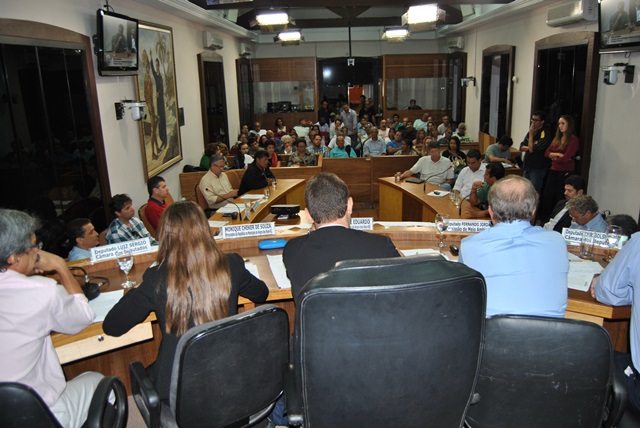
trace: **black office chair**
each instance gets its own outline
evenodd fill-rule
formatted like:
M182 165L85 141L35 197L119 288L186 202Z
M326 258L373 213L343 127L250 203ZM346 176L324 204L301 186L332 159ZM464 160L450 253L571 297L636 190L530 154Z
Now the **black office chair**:
M4 428L61 428L62 426L36 391L26 385L14 382L2 382L0 386L0 426ZM128 404L126 392L122 383L117 376L106 376L100 381L91 401L87 419L83 426L85 428L99 428L103 427L122 428L126 426L128 411ZM112 404L108 401L112 391L115 398Z
M504 315L493 317L487 320L482 364L476 389L480 401L470 406L467 418L468 426L472 428L531 427L557 428L616 426L626 401L626 390L613 374L613 352L608 332L594 323L565 319ZM607 400L611 401L606 412Z
M287 374L285 392L289 422L294 425L302 424L306 427L413 427L436 426L440 428L460 427L471 399L479 367L484 329L486 292L484 280L480 274L463 265L429 257L411 257L394 259L339 262L334 269L309 281L302 290L300 303L297 308L294 341L294 359Z
M289 337L288 316L284 310L273 305L264 305L257 308L223 319L207 323L190 329L181 337L177 347L171 381L170 398L168 402L160 402L152 382L140 362L130 363L131 380L134 399L148 427L162 426L199 427L250 426L265 418L272 410L283 389L283 374L288 358L288 341Z

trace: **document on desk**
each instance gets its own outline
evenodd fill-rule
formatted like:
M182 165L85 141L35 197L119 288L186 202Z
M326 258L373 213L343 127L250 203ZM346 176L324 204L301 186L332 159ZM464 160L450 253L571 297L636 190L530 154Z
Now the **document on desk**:
M230 222L226 221L219 221L209 220L208 223L209 223L209 227L214 228L220 228L228 224Z
M601 273L603 269L598 262L588 261L576 262L569 262L568 285L569 288L581 291L588 291L595 275Z
M94 322L103 322L107 314L123 296L125 290L116 290L118 291L106 292L101 292L98 297L89 302L96 315Z
M264 196L260 194L244 194L240 197L243 199L256 200L265 198L264 197Z
M283 262L282 255L266 255L273 275L279 288L283 289L287 288L291 288L291 284L286 274L286 269Z
M435 223L429 222L405 221L375 221L374 224L378 224L386 228L393 227L430 227L435 228Z
M444 253L440 253L440 251L432 249L426 248L424 249L410 249L400 250L401 253L406 257L418 255L435 254L439 254L445 258L446 260L450 260L449 259Z
M239 212L240 209L238 205L234 203L229 203L217 209L217 212L222 213L230 213Z

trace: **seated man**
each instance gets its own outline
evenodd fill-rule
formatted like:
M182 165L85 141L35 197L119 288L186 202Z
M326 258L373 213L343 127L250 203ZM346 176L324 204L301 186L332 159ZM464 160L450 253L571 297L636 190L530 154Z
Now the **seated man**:
M471 149L466 156L466 164L468 165L461 170L455 183L453 190L457 192L462 198L466 198L470 196L474 182L481 181L484 179L485 165L481 161L481 153L476 149Z
M602 303L617 306L632 305L630 332L630 354L616 352L615 359L616 368L626 380L627 390L627 404L634 413L640 414L640 377L638 370L640 363L640 293L635 290L636 286L640 286L640 233L635 233L600 275L591 290L592 296Z
M267 152L263 150L259 150L256 154L253 162L248 167L242 178L238 194L239 196L251 190L263 188L271 185L275 177L268 166L269 156Z
M386 147L387 152L389 155L393 155L401 150L402 150L402 143L403 141L401 132L393 132L393 140L387 142Z
M308 121L305 119L300 119L299 124L295 126L293 128L296 132L297 136L300 138L306 138L309 134L311 124L312 125L310 121Z
M164 179L160 176L156 176L149 179L147 183L147 186L149 194L149 198L145 212L146 217L150 224L157 230L159 225L160 218L164 210L169 205L164 201L169 195L169 190ZM213 156L212 154L209 159Z
M542 226L548 230L554 230L561 233L563 228L569 228L571 225L571 218L567 210L566 206L566 202L577 195L583 195L586 188L586 181L578 175L571 175L565 179L564 192L565 199L558 202L552 211L550 220Z
M364 157L373 156L380 156L386 154L386 145L383 139L380 139L378 129L375 127L371 127L369 134L369 138L365 141L364 146L363 153Z
M385 236L372 234L362 231L349 229L353 203L347 185L333 173L320 173L309 179L305 192L306 214L313 222L315 230L306 235L289 240L283 251L283 261L292 286L292 295L297 306L302 288L309 280L319 274L330 270L338 261L347 260L396 257L400 256L391 240Z
M198 186L205 198L210 209L217 209L227 204L228 200L232 199L238 196L238 190L233 188L227 176L223 171L224 165L224 158L218 154L211 157L209 170L201 179Z
M312 154L316 155L317 154L321 154L325 157L327 157L329 153L327 147L322 144L322 136L319 134L315 134L311 140L311 144L308 146L307 151Z
M513 140L509 136L504 136L499 139L497 143L492 144L488 147L486 152L484 161L485 163L494 162L502 162L513 166L513 162L511 160L511 151L510 149L513 144Z
M467 207L466 214L473 218L480 218L489 216L488 205L488 196L491 186L497 181L501 179L505 176L505 170L501 163L497 162L493 162L486 165L483 177L483 181L476 181L473 183L470 191L469 200L470 205L480 208L478 210L472 210Z
M102 377L99 373L87 372L67 382L52 343L50 333L54 331L66 334L77 334L93 322L95 315L80 287L63 259L53 254L40 250L42 244L36 241L35 231L38 227L38 221L24 212L0 208L0 310L0 362L0 382L18 382L33 388L40 396L63 427L79 427L85 422L93 393ZM35 274L53 271L58 275L60 284L50 278Z
M487 294L486 315L511 314L563 317L566 309L569 264L566 243L560 234L533 226L529 223L536 213L537 193L530 181L516 175L510 175L496 182L489 192L489 213L494 226L479 233L463 239L460 246L459 261L483 274L486 282Z
M599 212L599 208L597 203L591 196L583 195L577 195L569 200L566 205L566 208L572 220L570 228L575 229L594 231L603 233L607 231L607 223Z
M330 158L355 158L357 157L354 149L351 148L351 146L345 145L345 137L341 135L336 137L336 142L337 146L332 149L329 155Z
M91 222L88 218L79 218L73 220L66 225L66 233L69 239L74 245L68 256L68 261L73 261L92 257L90 249L98 246L99 242L98 238L99 234L95 229Z
M458 136L459 139L461 143L465 143L472 142L472 138L468 135L467 131L467 127L465 123L461 122L460 124L459 122L457 129L452 135Z
M618 214L614 215L607 216L606 221L608 225L615 225L621 227L621 234L629 239L635 232L639 231L637 222L630 216L626 214Z
M442 118L442 123L437 127L437 131L439 135L443 135L444 134L446 129L449 128L450 130L450 125L449 116L445 115Z
M447 190L451 190L451 184L453 183L454 171L450 160L441 156L439 142L432 141L427 147L428 151L428 155L421 158L408 170L403 173L401 178L406 178L418 173L420 174L420 179L439 186Z
M110 244L129 241L148 237L152 245L158 245L157 241L153 238L147 230L142 221L134 217L135 213L132 203L132 199L127 194L118 194L113 196L110 205L111 210L116 217L109 226L105 236L107 243Z
M329 144L328 147L330 150L336 147L336 140L338 136L342 136L344 137L344 141L346 146L351 146L351 141L350 137L346 135L344 131L344 127L343 127L336 131L336 135L331 139Z
M422 118L416 119L413 123L413 128L415 128L417 132L418 130L423 129L426 131L429 120L428 119L429 114L426 112L420 117Z

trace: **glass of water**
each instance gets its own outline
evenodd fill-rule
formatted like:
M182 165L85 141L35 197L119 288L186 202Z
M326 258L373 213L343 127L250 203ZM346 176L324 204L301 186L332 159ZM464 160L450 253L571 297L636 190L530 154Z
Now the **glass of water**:
M444 238L443 233L447 230L449 221L449 214L438 213L435 218L435 223L436 227L440 234L440 240L437 247L443 248L444 244L443 240Z
M117 262L119 267L126 275L127 281L121 284L122 288L128 289L136 285L136 281L131 281L128 274L132 268L134 263L134 259L132 253L126 253L126 254L117 258Z
M609 225L607 229L607 242L609 249L607 256L603 258L604 261L609 262L613 259L612 255L613 251L618 245L620 241L621 237L621 231L622 233L621 227L614 225Z

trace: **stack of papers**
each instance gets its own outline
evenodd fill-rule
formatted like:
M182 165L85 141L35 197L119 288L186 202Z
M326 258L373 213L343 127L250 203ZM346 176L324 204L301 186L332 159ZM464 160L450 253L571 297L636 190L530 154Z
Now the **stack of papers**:
M595 275L601 273L603 269L598 262L588 261L584 261L580 262L569 262L568 285L569 288L581 291L588 291Z
M118 291L106 292L101 292L99 296L91 301L89 303L96 315L94 322L101 322L105 319L107 314L124 295L124 290L116 290Z
M291 288L291 284L288 278L286 273L286 269L283 262L282 255L267 255L270 267L274 277L279 288Z

